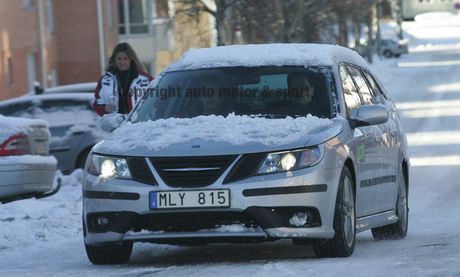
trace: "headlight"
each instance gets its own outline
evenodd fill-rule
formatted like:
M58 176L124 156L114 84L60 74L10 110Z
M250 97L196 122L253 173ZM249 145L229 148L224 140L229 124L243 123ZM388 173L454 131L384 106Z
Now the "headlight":
M274 173L298 169L315 165L320 161L323 155L323 151L317 146L305 149L286 152L280 152L267 154L267 155L260 165L258 169L258 174L263 174Z
M89 159L87 167L87 172L92 175L99 176L105 179L111 178L130 179L132 178L128 165L127 160L123 158L103 156L99 155L93 155Z

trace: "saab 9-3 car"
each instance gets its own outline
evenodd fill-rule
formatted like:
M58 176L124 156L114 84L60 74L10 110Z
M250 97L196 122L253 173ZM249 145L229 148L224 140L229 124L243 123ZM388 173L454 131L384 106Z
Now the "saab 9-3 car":
M406 141L395 106L382 86L370 71L366 63L357 53L339 46L307 44L272 44L261 45L229 46L191 50L159 76L148 91L138 91L144 96L125 121L122 115L109 115L102 119L105 128L114 129L111 135L93 148L86 163L83 187L83 207L84 241L89 259L94 264L123 263L129 260L134 241L186 245L220 242L257 242L290 239L297 244L312 244L317 257L349 257L354 250L356 233L371 229L375 239L398 239L406 237L408 222L408 181L409 171Z

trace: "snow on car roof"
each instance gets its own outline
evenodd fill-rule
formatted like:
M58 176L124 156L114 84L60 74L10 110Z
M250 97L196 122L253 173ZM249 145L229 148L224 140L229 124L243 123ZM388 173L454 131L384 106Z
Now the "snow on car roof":
M65 99L66 100L80 100L93 101L94 99L94 94L86 93L54 93L52 94L30 95L25 95L5 100L1 101L0 102L0 106L11 104L18 102L27 101L27 100L31 101L39 99L42 100Z
M86 83L82 83L72 84L60 86L52 87L45 90L44 93L57 93L76 92L80 93L83 92L94 92L96 88L97 84L97 82L88 82Z
M13 117L6 117L0 114L0 144L2 143L11 136L15 134L20 133L26 132L27 129L33 126L39 126L48 127L48 122L44 120L38 119L29 119Z
M297 66L314 65L331 66L336 65L341 62L349 62L367 68L367 63L357 53L350 49L336 45L320 44L260 44L256 45L240 45L222 46L211 48L192 49L186 52L179 60L168 67L165 71L193 70L203 68L228 67L235 67L240 66L245 67L268 66Z

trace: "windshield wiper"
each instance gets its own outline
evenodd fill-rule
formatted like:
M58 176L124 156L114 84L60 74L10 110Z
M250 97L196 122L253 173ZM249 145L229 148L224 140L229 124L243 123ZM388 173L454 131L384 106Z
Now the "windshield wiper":
M253 114L249 115L252 117L256 117L273 118L285 118L289 115L276 114L272 114L266 113L268 114Z

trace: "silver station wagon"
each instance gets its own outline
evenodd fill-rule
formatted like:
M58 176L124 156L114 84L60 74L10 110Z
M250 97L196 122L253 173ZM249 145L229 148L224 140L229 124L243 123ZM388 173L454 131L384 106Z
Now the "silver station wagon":
M125 263L129 261L134 241L183 245L229 242L259 242L288 239L299 245L312 245L317 257L346 257L353 254L357 232L371 229L375 239L401 239L407 235L408 215L409 162L406 152L407 144L395 106L382 86L370 71L365 61L356 53L340 46L309 44L269 44L230 46L190 50L179 60L167 68L151 85L150 90L134 92L144 96L127 118L120 115L107 115L102 119L103 128L113 130L110 136L93 148L86 163L83 187L83 209L84 241L89 260L95 264Z

